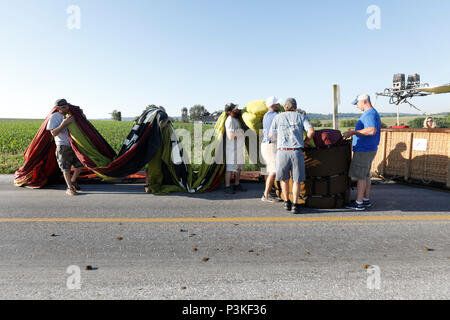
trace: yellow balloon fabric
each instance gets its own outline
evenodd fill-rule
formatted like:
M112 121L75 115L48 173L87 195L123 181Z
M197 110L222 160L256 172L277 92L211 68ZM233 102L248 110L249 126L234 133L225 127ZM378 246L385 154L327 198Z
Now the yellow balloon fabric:
M267 113L268 109L265 104L265 100L256 100L256 101L249 102L243 110L243 114L242 116L245 123L250 129L257 131L262 129L262 121L265 114Z
M259 131L263 128L262 121L265 114L267 113L268 109L266 106L265 100L258 100L248 103L242 110L242 118L246 125L251 129L255 131ZM316 147L313 139L310 139L309 143L312 148ZM283 106L281 106L281 112L285 112ZM306 138L306 132L303 137Z
M243 113L242 117L246 125L251 129L257 131L260 129L262 129L262 117L258 117L257 115L247 112Z
M255 100L257 101L253 101L247 104L246 109L247 112L254 114L261 117L262 118L263 117L266 112L267 114L268 109L266 106L265 100Z

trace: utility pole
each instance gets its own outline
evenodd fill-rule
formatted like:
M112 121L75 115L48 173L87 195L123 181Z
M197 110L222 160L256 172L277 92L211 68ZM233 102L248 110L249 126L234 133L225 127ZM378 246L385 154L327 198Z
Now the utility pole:
M338 107L340 103L340 89L339 85L335 84L334 86L333 84L333 127L336 131L337 130L339 129L338 118Z

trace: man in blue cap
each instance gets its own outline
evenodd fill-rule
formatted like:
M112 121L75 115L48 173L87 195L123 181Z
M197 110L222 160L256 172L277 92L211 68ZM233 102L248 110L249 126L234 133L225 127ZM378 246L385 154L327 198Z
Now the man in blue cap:
M353 137L353 157L349 171L349 175L352 179L357 181L357 196L356 201L352 202L345 207L347 208L359 211L363 211L372 206L370 199L371 184L370 173L372 162L377 152L380 140L381 126L381 120L379 114L372 106L369 94L362 94L357 97L352 105L356 105L363 113L356 125L355 130L350 130L344 133L345 138Z

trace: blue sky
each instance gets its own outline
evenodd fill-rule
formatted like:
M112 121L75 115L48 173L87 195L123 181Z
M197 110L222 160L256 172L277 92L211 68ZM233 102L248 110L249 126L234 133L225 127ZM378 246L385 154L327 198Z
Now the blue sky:
M408 0L277 1L245 0L238 1L194 0L179 1L57 0L0 0L0 117L44 118L55 100L62 97L83 108L89 118L106 118L113 109L121 110L123 116L137 116L147 104L164 105L171 116L180 115L180 108L202 103L210 111L220 110L230 100L243 106L250 101L274 95L281 98L295 97L307 112L331 113L331 93L334 82L341 86L341 112L354 112L355 108L349 104L358 93L374 94L391 85L393 73L420 73L424 82L442 84L450 82L450 18L450 2L441 0L420 1ZM450 94L416 99L412 102L428 112L442 112L450 110ZM371 4L381 8L381 30L369 30L365 24L369 16L366 11ZM81 29L69 30L66 23L69 15L66 11L71 4L81 8ZM378 98L377 109L384 112L396 111L385 98ZM403 104L401 112L413 112Z

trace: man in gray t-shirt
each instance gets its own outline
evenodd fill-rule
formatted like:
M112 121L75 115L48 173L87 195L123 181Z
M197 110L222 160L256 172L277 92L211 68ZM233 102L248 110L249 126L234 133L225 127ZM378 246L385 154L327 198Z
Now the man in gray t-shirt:
M56 146L56 156L58 165L63 173L67 186L66 195L76 195L80 189L76 181L77 178L82 168L82 164L76 156L72 149L70 142L69 134L67 126L75 120L71 117L65 118L69 111L69 105L65 99L58 99L55 104L58 110L58 112L53 113L47 124L46 129L50 131L54 139ZM72 177L71 173L72 164L75 168L75 171Z
M269 138L277 141L277 157L276 161L277 165L276 179L281 183L282 190L285 201L284 205L285 209L296 213L300 213L300 208L298 204L298 199L300 188L300 183L305 181L305 169L303 151L304 146L303 131L307 132L307 140L313 138L314 130L305 115L297 112L297 104L295 99L288 98L284 107L286 112L278 114L274 119L271 126L269 134ZM289 199L289 181L292 174L293 186L292 194L294 207Z

